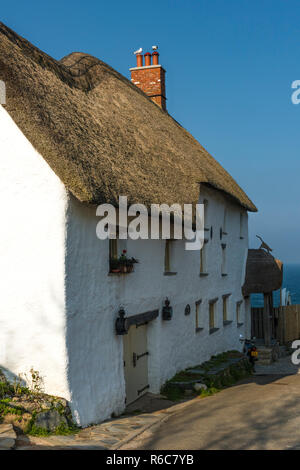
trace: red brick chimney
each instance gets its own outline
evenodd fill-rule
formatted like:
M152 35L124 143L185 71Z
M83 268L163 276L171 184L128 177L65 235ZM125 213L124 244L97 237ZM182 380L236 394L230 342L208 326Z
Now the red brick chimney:
M159 63L159 53L155 50L152 55L148 52L144 54L145 64L143 66L143 57L141 54L137 54L137 66L130 69L132 83L139 87L144 92L158 105L164 110L166 110L165 72L164 68ZM150 63L152 58L152 64Z

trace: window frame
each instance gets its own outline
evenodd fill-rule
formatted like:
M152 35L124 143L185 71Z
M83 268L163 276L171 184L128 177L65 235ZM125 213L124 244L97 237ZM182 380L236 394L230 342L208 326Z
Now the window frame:
M232 294L230 293L226 294L225 293L222 297L222 306L223 322L223 326L226 326L232 323L232 319L230 319L231 315L229 315L229 299Z
M200 299L195 302L195 329L196 333L204 330L204 327L200 325L202 324L200 316L201 314L201 309L202 299Z
M216 315L216 305L217 307L218 298L214 298L209 301L209 333L211 334L219 330L218 326L217 328Z
M227 207L224 207L223 220L222 234L225 235L227 235L227 220L228 214Z
M239 237L241 240L244 239L244 215L241 211L240 214L240 232Z
M236 321L237 327L239 327L243 325L244 323L245 322L241 321L241 307L243 303L243 300L240 300L236 302Z
M177 273L178 272L172 271L172 250L174 250L174 239L165 239L164 259L164 275L170 276L171 275L176 275Z
M221 244L222 254L221 270L221 274L223 277L228 275L227 268L227 245L224 243Z
M207 256L206 250L206 246L208 242L208 239L204 239L203 245L200 251L200 255L199 253L200 259L200 269L199 276L206 276L208 275L207 268L207 263L206 254Z

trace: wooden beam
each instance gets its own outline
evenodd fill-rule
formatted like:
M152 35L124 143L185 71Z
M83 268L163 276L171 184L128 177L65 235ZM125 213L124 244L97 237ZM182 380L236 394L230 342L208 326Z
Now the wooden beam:
M137 326L142 325L151 321L158 317L159 313L159 310L155 310L153 311L149 311L144 313L131 316L127 317L126 320L126 325L129 329L130 326L135 325Z
M272 293L265 293L264 296L264 301L263 322L263 329L265 346L270 348L271 344L271 301L270 296L272 296Z

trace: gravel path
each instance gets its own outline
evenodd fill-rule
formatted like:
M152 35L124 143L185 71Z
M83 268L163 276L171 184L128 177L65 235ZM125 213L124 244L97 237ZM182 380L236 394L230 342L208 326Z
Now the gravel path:
M123 450L223 450L283 450L300 448L300 374L288 375L266 375L254 376L236 385L204 399L194 399L188 407L170 416L168 420L146 431L130 442L119 448ZM291 370L286 360L280 360L276 370Z
M262 365L256 364L255 368L256 372L253 375L293 375L300 374L300 366L294 365L291 360L291 356L286 356L273 363L269 365Z

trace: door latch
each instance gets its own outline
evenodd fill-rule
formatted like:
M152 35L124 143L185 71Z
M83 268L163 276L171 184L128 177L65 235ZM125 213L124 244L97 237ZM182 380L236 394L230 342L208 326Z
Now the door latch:
M149 354L148 350L147 352L146 352L142 354L138 355L135 353L133 353L133 367L136 367L137 363L137 361L141 358L145 356L148 356Z

